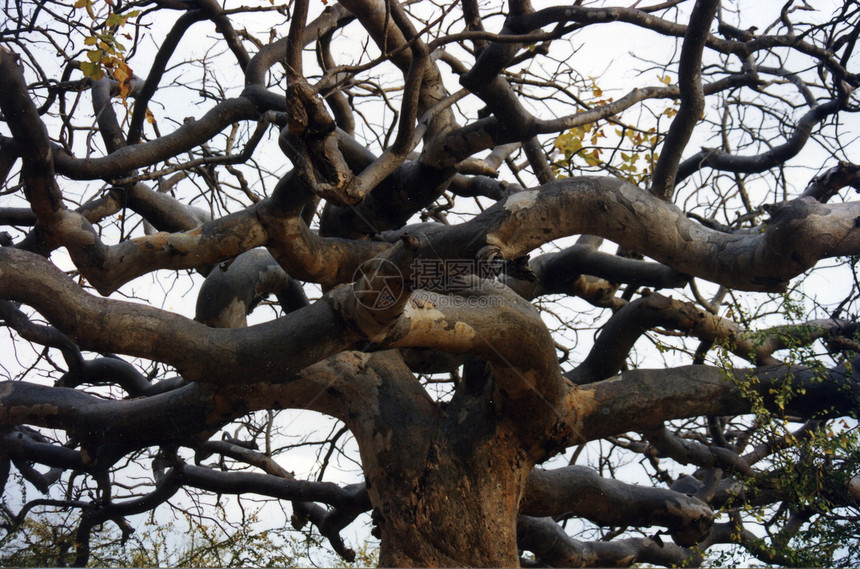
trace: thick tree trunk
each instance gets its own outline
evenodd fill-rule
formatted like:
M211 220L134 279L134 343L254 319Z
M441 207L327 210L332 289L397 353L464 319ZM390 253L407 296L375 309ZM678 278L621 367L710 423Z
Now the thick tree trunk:
M518 566L516 519L525 482L534 463L523 449L521 440L501 417L490 399L479 394L457 393L447 406L441 407L432 402L398 357L390 353L374 355L371 363L375 376L379 378L372 407L357 406L359 414L348 420L359 445L366 482L381 540L380 565L409 567L494 566Z
M516 538L516 522L520 497L531 465L510 441L498 437L466 459L457 450L431 444L423 468L419 471L402 472L391 470L384 473L382 479L369 480L371 498L374 505L373 515L381 533L380 565L407 567L448 567L455 566L510 567L519 565Z

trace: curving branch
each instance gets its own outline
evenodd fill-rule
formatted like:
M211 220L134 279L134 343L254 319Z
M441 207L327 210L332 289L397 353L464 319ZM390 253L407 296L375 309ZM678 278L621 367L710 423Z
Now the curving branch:
M222 494L238 494L251 492L290 501L311 502L322 502L336 507L347 508L362 507L366 509L368 505L366 491L360 487L342 487L333 483L288 479L267 474L244 472L228 472L182 463L178 468L176 476L180 483Z
M75 565L81 567L86 566L90 553L90 536L93 528L109 520L115 520L126 516L148 511L167 501L171 497L181 488L181 482L176 470L172 469L158 481L154 490L150 494L120 502L111 502L100 504L93 504L94 507L84 509L75 537L76 549Z
M328 509L313 502L292 500L293 514L291 521L294 528L299 530L308 522L313 523L330 542L335 551L347 560L353 561L356 553L345 545L339 533L360 514L371 508L366 489L363 484L344 487L342 493L350 497L342 499L332 485L311 482L295 485L280 485L274 481L253 492L280 498L290 493L310 494L316 499L333 506L332 497L340 504ZM287 471L268 455L225 441L213 441L209 440L195 449L195 463L199 464L214 453L257 467L264 471L266 476L296 482L294 475ZM227 472L200 472L186 480L189 484L201 489L212 490L211 485L229 488L223 493L234 494L241 492L242 485L249 483L249 479L236 477ZM183 474L193 474L185 467ZM250 484L257 479L251 478Z
M669 456L681 464L695 464L703 468L721 468L726 475L737 473L749 477L753 472L748 461L740 457L730 449L713 445L706 445L694 440L685 440L670 433L664 426L645 432L645 437L649 444L665 456Z
M152 383L149 378L140 373L135 366L117 357L106 357L84 361L76 368L72 368L57 381L55 386L73 388L84 384L97 385L118 385L131 397L140 397L153 395L171 390L184 385L184 381L179 378Z
M217 104L200 118L186 122L172 132L150 141L121 148L106 156L86 159L77 158L60 149L53 150L53 158L57 173L75 180L104 179L109 180L126 176L130 171L152 165L171 158L178 153L185 152L207 141L231 124L242 121L256 120L261 110L257 93L252 88L248 88L239 97L225 100Z
M79 438L89 451L80 457L88 467L108 467L126 452L154 445L186 444L196 447L228 422L249 412L263 409L310 408L341 419L352 427L364 420L373 407L368 404L368 386L378 379L379 370L372 365L377 356L346 352L308 367L279 384L255 383L218 387L196 383L188 384L143 397L119 400L108 400L68 387L51 387L25 382L0 382L0 426L11 427L23 424L62 429ZM182 416L182 421L164 419ZM117 423L116 417L126 417L122 423Z
M649 330L658 327L682 331L711 345L718 344L735 354L757 365L780 365L780 360L773 357L773 353L782 349L807 345L816 340L838 334L849 326L847 322L828 319L777 327L760 331L747 331L735 322L708 312L691 303L684 302L657 294L648 294L630 303L613 315L604 326L585 360L578 366L566 374L567 378L576 384L585 384L606 378L619 372L635 342Z
M243 376L249 382L283 378L348 347L354 339L345 320L335 312L330 300L319 301L273 322L243 329L215 329L174 314L147 306L91 296L47 261L32 254L3 247L0 251L0 269L4 277L0 290L0 297L18 299L36 308L82 348L144 357L172 364L188 380L221 383L235 381L232 375ZM334 297L353 296L347 287L336 290ZM261 358L259 350L267 345L272 353ZM78 317L87 314L86 321Z
M702 53L713 21L720 3L714 0L698 0L693 8L683 41L679 63L678 82L680 93L680 107L663 142L662 150L651 178L651 191L660 198L671 202L674 192L675 180L682 153L691 138L695 126L704 114L705 101L702 86Z
M853 187L856 192L860 192L860 167L849 163L841 162L836 166L827 170L816 176L811 180L802 194L802 197L812 197L824 203L825 203L837 195L838 191L847 186Z
M241 70L245 70L249 63L250 57L240 39L229 18L216 0L197 0L197 4L206 12L208 17L216 26L216 30L223 36L226 43L230 50L234 55Z
M0 81L5 86L0 92L0 108L15 141L20 145L22 162L22 178L26 190L25 194L33 210L41 221L49 224L56 212L63 207L61 194L53 178L53 168L51 162L51 149L47 130L28 94L18 56L4 47L0 45Z
M7 326L15 330L22 338L43 346L56 348L60 350L70 370L79 370L84 363L83 358L78 348L71 339L54 327L36 324L12 302L4 300L0 302L0 319Z
M800 118L792 134L783 144L775 146L761 154L749 156L737 156L720 149L705 148L682 162L678 167L676 183L680 182L702 168L707 167L722 171L740 173L755 173L767 171L797 155L805 146L815 126L828 117L839 111L842 105L839 101L833 100L822 104L810 110Z
M250 60L248 65L245 69L245 76L246 86L254 85L263 86L266 72L279 61L287 65L286 55L288 46L292 41L292 35L288 35L263 46ZM321 37L331 33L336 29L344 26L354 18L341 3L324 6L325 7L317 18L305 25L302 40L305 46Z
M142 88L137 92L130 122L128 127L127 144L132 145L139 144L149 102L156 91L170 59L175 52L181 40L192 25L206 18L206 10L191 10L180 16L162 42L150 68L149 72ZM108 148L110 153L116 149Z
M260 301L270 294L275 294L286 312L297 310L309 304L306 296L299 283L289 277L269 253L261 249L255 249L243 253L227 264L222 265L208 275L198 294L195 319L209 326L220 328L230 328L245 327L246 317Z
M762 232L727 234L712 230L688 219L676 208L619 179L583 177L557 181L509 196L470 221L429 236L434 254L443 258L474 257L483 246L497 247L502 258L513 259L521 257L537 246L563 236L582 234L602 236L650 257L680 272L743 290L783 291L788 280L812 266L817 260L830 256L856 254L860 249L860 231L854 225L854 218L860 214L860 204L823 205L807 197L780 204L771 211L772 217Z
M66 470L72 469L84 472L91 471L92 464L88 464L80 452L66 446L54 444L36 431L22 426L10 429L2 438L6 451L6 455L11 458L21 474L41 492L47 494L50 486L59 479L61 473ZM33 467L33 463L49 466L51 470L45 474L40 473ZM0 490L5 489L4 485Z
M528 268L533 274L533 281L518 279L512 275L503 274L503 282L525 298L532 299L545 294L556 294L560 293L579 296L588 299L598 306L603 299L618 300L613 296L619 282L634 287L674 288L682 286L689 281L689 277L664 265L621 257L598 251L588 245L577 244L559 252L543 254L529 261ZM624 305L613 304L613 308L620 308Z

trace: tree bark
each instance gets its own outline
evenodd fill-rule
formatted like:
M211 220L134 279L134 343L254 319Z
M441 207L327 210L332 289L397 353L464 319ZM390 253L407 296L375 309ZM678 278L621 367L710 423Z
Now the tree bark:
M368 375L378 379L369 389L366 403L344 418L358 441L368 493L373 507L372 516L380 538L380 565L411 567L468 566L485 567L518 566L516 531L520 499L533 464L513 426L487 398L460 390L444 411L432 401L403 362L396 350L374 354L367 362Z

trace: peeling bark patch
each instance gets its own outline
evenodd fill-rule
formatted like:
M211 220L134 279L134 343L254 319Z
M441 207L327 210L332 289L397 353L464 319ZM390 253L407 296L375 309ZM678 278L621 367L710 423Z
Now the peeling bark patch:
M504 206L506 210L515 213L529 208L535 205L538 193L535 189L531 191L525 191L514 194L506 200Z
M424 300L414 300L410 299L410 302L405 305L403 313L405 317L415 320L423 320L428 319L437 320L444 319L444 313L437 309L436 307L432 302Z
M452 322L445 318L444 314L431 303L415 303L411 302L406 304L403 315L409 319L410 325L408 334L411 340L419 342L429 342L429 345L434 346L449 342L452 338L456 339L455 345L461 345L474 339L478 333L466 322L458 321Z
M130 241L137 245L142 250L150 250L162 249L166 247L168 242L169 234L165 232L160 232L144 237L134 238Z
M476 336L476 331L469 325L461 321L459 321L454 324L454 330L455 334L466 338L470 340Z
M568 434L571 440L578 441L582 438L583 421L587 418L595 414L601 407L600 402L595 398L595 389L585 389L579 388L570 390L565 398L566 416L563 420L570 430ZM604 411L608 411L608 408L604 407Z
M18 408L13 407L5 409L0 408L0 423L7 425L22 423L35 424L39 424L44 421L49 422L48 418L60 415L60 411L57 406L48 404L42 404L38 405L29 405ZM0 393L0 398L4 395Z

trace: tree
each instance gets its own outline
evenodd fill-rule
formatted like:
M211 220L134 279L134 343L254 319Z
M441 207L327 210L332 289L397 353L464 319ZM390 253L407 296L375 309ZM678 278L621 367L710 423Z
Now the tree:
M794 2L763 8L713 0L675 1L624 7L582 2L537 7L520 0L501 3L365 0L223 3L207 0L77 1L73 7L52 1L6 2L0 50L4 246L0 248L0 318L7 329L0 394L4 528L10 540L32 514L46 509L74 516L74 564L89 562L91 537L105 523L131 535L130 515L173 507L175 495L255 495L290 503L295 527L311 524L347 559L353 555L339 532L359 516L370 511L382 565L689 565L742 553L778 565L855 562L860 485L856 417L860 395L857 325L860 203L845 200L860 184L854 114L860 5ZM299 479L284 466L291 444L277 419L283 409L307 409L341 421L320 443L322 469L317 480ZM352 485L325 480L323 470L349 437L355 442L364 480ZM185 297L197 296L194 319L181 315ZM615 51L611 67L590 71L605 52ZM24 480L46 496L29 499Z

